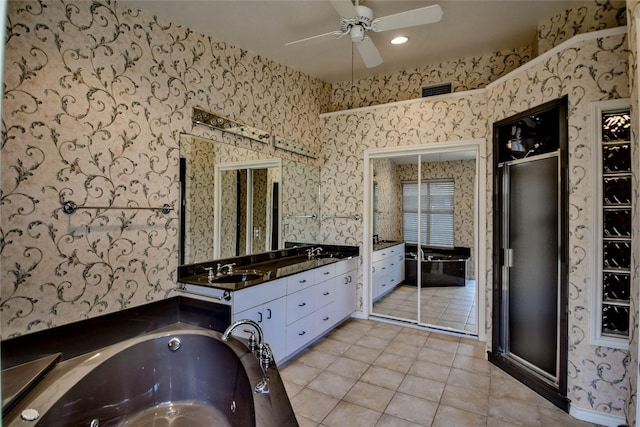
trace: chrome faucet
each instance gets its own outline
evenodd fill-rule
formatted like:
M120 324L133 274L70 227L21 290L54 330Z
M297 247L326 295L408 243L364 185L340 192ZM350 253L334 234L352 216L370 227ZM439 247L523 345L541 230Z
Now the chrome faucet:
M420 259L422 262L425 258L424 251L421 247L420 249L420 253L421 257Z
M223 275L224 275L223 270L223 269L227 269L226 275L227 274L232 274L233 272L233 267L237 264L235 263L231 263L222 265L218 262L216 269L216 276L219 277Z
M250 341L250 346L253 352L253 347L257 347L257 357L263 374L263 378L255 387L254 391L257 393L269 394L269 377L267 371L273 360L273 355L270 346L263 341L263 332L260 326L255 321L248 319L240 319L231 324L225 331L222 338L223 341L227 341L233 330L242 325L248 325L254 328L258 336L257 339L257 345L254 341L254 334L252 333Z
M313 257L318 255L323 250L322 247L315 247L317 248L313 248L307 249L308 260L313 259Z

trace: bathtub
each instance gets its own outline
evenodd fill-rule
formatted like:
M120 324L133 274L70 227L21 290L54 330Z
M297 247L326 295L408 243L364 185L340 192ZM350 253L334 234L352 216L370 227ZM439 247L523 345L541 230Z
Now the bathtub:
M468 257L463 255L453 254L426 253L423 260L419 262L417 253L407 253L405 259L405 284L413 286L417 286L417 265L421 264L421 287L465 286L466 282L466 274Z
M234 339L223 343L219 332L180 323L154 333L130 339L78 357L61 362L45 375L43 379L3 417L3 426L80 426L95 427L118 426L274 426L298 426L275 363L263 372L256 357L240 342ZM39 415L35 421L25 421L22 417L30 415L24 410L36 410ZM267 376L268 393L260 393L256 387Z

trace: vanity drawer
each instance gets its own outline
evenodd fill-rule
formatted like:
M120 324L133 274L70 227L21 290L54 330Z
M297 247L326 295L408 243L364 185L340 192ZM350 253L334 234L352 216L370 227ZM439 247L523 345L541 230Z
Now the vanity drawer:
M317 284L321 282L329 279L335 277L336 273L336 269L335 262L321 267L315 268L313 271L315 275L315 280Z
M319 335L333 327L339 319L336 317L335 310L335 306L336 304L332 302L326 306L320 309L313 313L315 328L315 334Z
M311 313L315 309L314 304L315 288L307 288L307 289L287 295L286 299L287 311L287 324L290 324L303 317Z
M314 301L314 308L317 309L322 307L334 301L335 299L335 280L333 279L324 282L318 285L313 288L315 292Z
M288 355L293 353L315 338L315 316L307 316L286 327L286 351Z
M304 272L293 275L286 278L287 287L286 285L287 294L291 294L312 286L315 282L315 270L309 270Z
M285 279L278 279L234 292L233 299L233 313L238 313L281 297L285 296L287 287Z
M335 264L335 272L336 276L344 274L352 270L357 269L358 265L359 257L352 257L351 259L347 259L340 261Z

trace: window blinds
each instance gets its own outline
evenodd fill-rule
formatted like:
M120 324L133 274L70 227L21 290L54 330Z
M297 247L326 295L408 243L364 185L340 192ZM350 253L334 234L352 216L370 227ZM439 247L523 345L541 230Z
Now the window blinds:
M421 184L420 207L421 211L419 216L418 207L418 182L406 182L402 184L403 190L403 235L405 241L418 242L418 224L420 220L420 243L424 245L446 247L454 247L454 179L444 180L423 180Z

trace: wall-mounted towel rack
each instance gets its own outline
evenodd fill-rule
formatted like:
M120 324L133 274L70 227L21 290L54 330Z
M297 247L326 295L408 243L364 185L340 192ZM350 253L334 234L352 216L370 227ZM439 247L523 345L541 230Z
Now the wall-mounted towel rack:
M81 209L99 209L134 210L160 210L163 214L167 214L173 210L171 206L167 204L159 207L142 207L126 206L122 207L114 206L78 206L75 202L71 201L62 202L62 209L64 213L71 214L75 213L76 210Z
M361 219L361 215L357 214L356 215L346 216L333 216L323 215L322 217L322 221L329 219L352 219L358 221L362 220Z
M317 219L317 215L315 214L311 214L313 215L291 215L287 216L288 219L297 218L304 218Z

